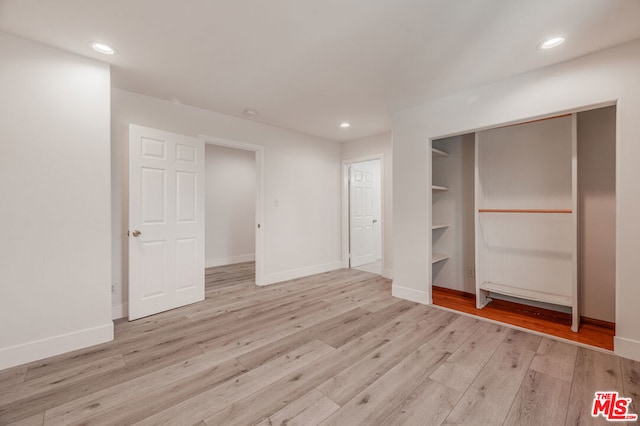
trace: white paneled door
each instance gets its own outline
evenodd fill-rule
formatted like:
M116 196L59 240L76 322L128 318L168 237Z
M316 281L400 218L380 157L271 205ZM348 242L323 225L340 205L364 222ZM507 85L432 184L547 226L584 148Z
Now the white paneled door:
M356 163L350 165L349 191L350 197L350 251L351 255L350 266L355 267L376 261L376 238L379 227L379 197L376 193L379 176L379 160Z
M204 141L194 138L130 124L129 131L129 321L189 304L204 300Z

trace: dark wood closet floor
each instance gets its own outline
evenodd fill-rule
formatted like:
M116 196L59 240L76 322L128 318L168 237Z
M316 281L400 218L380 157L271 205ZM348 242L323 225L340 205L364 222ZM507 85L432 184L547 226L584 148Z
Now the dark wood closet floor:
M439 306L480 317L502 322L573 341L613 351L615 329L613 324L600 321L585 319L581 321L580 330L576 333L571 331L571 319L570 315L510 302L498 300L494 300L482 309L476 309L475 304L475 295L434 286L432 295L433 303Z

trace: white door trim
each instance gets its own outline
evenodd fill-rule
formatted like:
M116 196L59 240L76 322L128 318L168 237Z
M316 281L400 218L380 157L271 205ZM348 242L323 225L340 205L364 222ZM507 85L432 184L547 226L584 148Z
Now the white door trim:
M386 224L385 217L385 207L384 203L385 197L385 179L384 156L382 153L367 156L343 160L342 163L342 268L349 268L349 175L349 167L351 164L373 160L380 160L380 172L381 180L380 185L381 189L380 193L381 229L381 262L382 274L385 274L385 228Z
M256 229L255 236L255 275L256 285L261 286L265 285L264 278L264 240L263 236L264 222L264 148L263 146L232 140L200 134L198 134L198 138L202 139L205 143L223 147L239 149L254 152L256 160L256 180L255 225Z

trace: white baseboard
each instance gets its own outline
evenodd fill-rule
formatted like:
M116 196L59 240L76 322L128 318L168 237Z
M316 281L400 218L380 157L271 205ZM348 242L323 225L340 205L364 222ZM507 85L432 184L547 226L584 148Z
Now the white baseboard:
M228 265L245 262L255 261L255 253L246 254L226 257L215 258L205 259L205 267L207 268Z
M384 269L382 273L382 277L389 279L393 279L393 270L389 268L385 269Z
M38 340L14 346L0 349L0 370L53 356L113 340L114 336L114 331L113 324L110 320L108 324L48 338Z
M417 290L393 284L392 285L392 296L403 299L418 303L425 304L431 304L431 301L429 299L429 294L425 291Z
M265 274L262 285L267 285L303 277L320 273L341 269L342 265L342 261L336 261L328 263L291 270L268 274Z
M128 303L124 303L120 305L116 305L112 306L112 320L128 317Z
M637 361L640 361L640 341L637 341L620 337L614 336L614 353L619 356Z

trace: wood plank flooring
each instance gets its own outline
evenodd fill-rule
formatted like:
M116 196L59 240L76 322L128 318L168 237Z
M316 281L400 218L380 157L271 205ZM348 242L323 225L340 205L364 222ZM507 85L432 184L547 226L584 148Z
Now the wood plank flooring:
M612 323L594 320L583 320L577 333L571 331L571 316L566 314L506 301L496 299L480 310L475 307L475 295L471 294L434 286L432 298L435 305L480 317L494 320L569 340L612 351L615 331Z
M261 288L253 285L253 262L206 270L206 301L132 322L117 320L115 341L6 370L0 371L0 425L295 425L331 425L546 424L604 424L603 418L593 419L590 412L595 390L615 390L633 399L632 410L637 410L640 400L640 363L428 306L391 298L390 281L364 271L339 270Z

